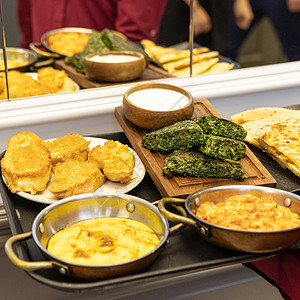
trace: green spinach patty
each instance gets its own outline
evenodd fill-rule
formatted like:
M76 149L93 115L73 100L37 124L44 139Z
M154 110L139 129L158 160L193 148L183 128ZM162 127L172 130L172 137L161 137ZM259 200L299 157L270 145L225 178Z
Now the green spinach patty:
M174 173L180 174L185 176L204 177L212 177L229 178L233 179L242 180L246 178L244 172L240 163L236 161L230 160L223 160L214 158L206 155L197 151L189 149L179 149L181 150L176 150L172 153L167 155L164 165L163 170L163 174L169 177Z
M245 143L241 141L219 136L211 135L205 135L204 141L197 149L202 152L208 155L216 158L238 160L244 157L246 153L246 147Z
M178 149L183 148L191 148L200 145L204 140L204 135L201 127L191 120L184 120L162 128L147 134L142 138L142 145L149 150L168 152Z
M245 129L240 125L228 120L217 117L218 116L208 115L210 116L206 116L195 118L194 120L202 129L205 134L209 134L226 137L238 140L242 140L246 137L247 133Z
M184 176L205 177L213 177L228 178L242 180L246 177L241 165L238 161L246 155L246 146L242 139L246 136L246 132L243 127L230 121L213 116L207 116L189 120L181 121L157 130L146 134L142 139L142 145L149 150L154 151L159 151L167 153L163 169L163 174L170 177L173 172Z

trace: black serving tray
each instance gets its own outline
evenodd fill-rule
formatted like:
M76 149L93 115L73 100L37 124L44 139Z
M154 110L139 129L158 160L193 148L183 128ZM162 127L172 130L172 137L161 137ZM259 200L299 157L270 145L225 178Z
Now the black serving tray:
M232 264L247 263L276 255L290 253L300 249L300 243L298 242L288 249L280 252L263 254L253 254L230 251L216 246L204 241L192 227L187 226L182 230L174 234L169 236L167 244L162 250L154 263L145 270L137 274L111 279L89 282L83 282L64 276L53 270L43 270L31 272L26 272L31 277L41 283L60 290L75 292L96 290L133 285L165 279L171 279L177 276ZM11 230L13 235L31 231L33 221L37 215L46 205L28 200L10 192L4 183L1 175L0 186L1 194ZM282 168L271 158L260 150L250 146L254 153L274 177L277 182L277 188L290 191L296 190L300 188L300 179L288 170ZM160 194L153 182L147 173L142 182L133 190L129 193L152 202L161 198ZM29 240L16 244L17 255L23 260L36 261L41 261L45 260L40 250L35 244L33 240ZM116 133L98 137L116 140L130 145L124 133ZM5 154L3 152L0 158Z

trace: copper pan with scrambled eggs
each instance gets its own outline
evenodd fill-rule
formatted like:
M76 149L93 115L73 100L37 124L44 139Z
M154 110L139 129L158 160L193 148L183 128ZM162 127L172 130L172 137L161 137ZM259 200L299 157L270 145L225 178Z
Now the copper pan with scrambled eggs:
M155 205L143 199L127 194L118 194L92 193L74 196L61 200L48 206L39 213L33 222L32 231L14 236L8 239L5 245L5 251L10 260L18 267L27 271L32 271L44 269L55 269L62 274L86 281L99 280L137 273L151 264L158 255L170 232L168 222L159 212ZM19 259L13 249L15 243L32 238L45 257L46 261L34 262L29 262Z
M41 38L41 42L33 42L29 44L30 49L37 53L40 57L62 58L66 56L71 56L75 53L81 52L84 50L90 36L92 30L87 28L73 27L65 27L51 30L43 34ZM41 47L45 47L46 51L42 50Z
M232 185L209 188L194 192L185 199L169 198L164 198L159 201L158 206L159 210L163 216L170 220L193 226L202 238L216 245L230 250L247 252L252 253L264 253L282 250L292 246L300 237L300 196L293 193L273 188L261 186L241 185ZM189 217L181 216L167 210L166 204L184 205Z

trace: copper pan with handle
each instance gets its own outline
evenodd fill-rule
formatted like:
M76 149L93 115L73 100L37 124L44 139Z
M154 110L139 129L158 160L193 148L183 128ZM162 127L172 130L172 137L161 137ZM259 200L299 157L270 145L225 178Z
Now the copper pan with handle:
M202 203L209 201L217 203L226 201L229 197L234 195L251 194L258 197L265 197L275 200L280 206L289 207L291 211L300 215L300 196L293 193L273 188L261 186L241 185L231 185L229 186L222 186L209 188L194 192L185 199L177 198L164 198L159 201L158 206L160 213L171 221L183 223L187 225L193 226L203 239L216 245L230 250L247 252L252 253L264 253L282 250L289 247L299 240L300 236L300 226L289 229L274 231L262 231L234 229L213 224L196 216L196 209ZM183 205L189 216L187 217L171 212L166 208L167 204Z
M183 228L182 224L178 224L171 228L169 228L168 222L159 212L155 205L147 201L132 195L124 194L91 193L73 196L56 202L48 206L39 213L34 220L32 227L32 231L16 235L9 238L5 244L5 250L8 257L15 265L21 269L28 271L32 271L48 269L55 269L60 273L78 279L85 281L91 281L112 278L137 273L143 270L154 261L165 244L169 235ZM50 253L47 249L47 243L52 235L70 225L83 220L101 217L118 217L129 218L143 223L155 231L160 240L156 248L149 253L143 256L124 263L109 265L87 265L72 263L61 259ZM25 261L18 258L13 246L18 243L32 238L45 257L45 261Z

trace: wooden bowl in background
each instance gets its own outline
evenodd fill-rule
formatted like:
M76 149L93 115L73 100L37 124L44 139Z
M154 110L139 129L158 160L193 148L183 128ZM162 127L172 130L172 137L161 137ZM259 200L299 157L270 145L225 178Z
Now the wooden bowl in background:
M126 91L123 97L123 104L122 102L123 113L128 120L135 125L145 129L155 130L182 120L188 119L193 115L194 107L193 97L189 92L179 87L173 85L158 83L143 83L135 86Z
M141 77L145 69L146 65L145 58L141 53L128 51L111 51L103 53L97 53L91 54L86 56L84 60L84 69L85 73L88 78L96 81L109 82L121 82L130 81Z

